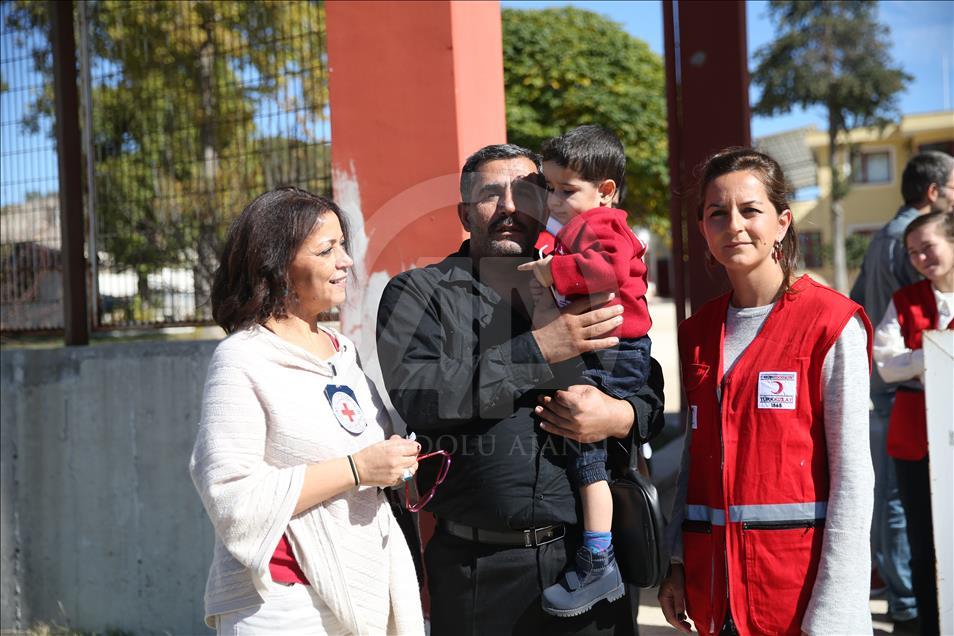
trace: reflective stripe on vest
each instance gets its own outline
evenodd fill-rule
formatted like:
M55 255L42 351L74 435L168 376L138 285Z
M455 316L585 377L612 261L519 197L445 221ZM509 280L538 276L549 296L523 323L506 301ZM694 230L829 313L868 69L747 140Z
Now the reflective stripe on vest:
M733 523L756 522L798 522L822 519L826 518L827 512L827 502L809 502L805 503L733 505L729 509L729 520ZM724 510L717 509L702 505L687 505L686 520L708 522L716 526L726 526Z

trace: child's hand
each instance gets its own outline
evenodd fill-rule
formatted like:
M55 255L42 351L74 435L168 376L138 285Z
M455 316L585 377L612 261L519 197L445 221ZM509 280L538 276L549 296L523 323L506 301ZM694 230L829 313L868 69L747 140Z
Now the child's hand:
M544 298L548 296L552 298L538 282L536 279L531 279L529 283L529 291L534 307L536 307Z
M531 271L536 279L543 288L550 288L553 284L553 280L550 266L553 256L549 255L542 259L522 264L517 267L518 271Z

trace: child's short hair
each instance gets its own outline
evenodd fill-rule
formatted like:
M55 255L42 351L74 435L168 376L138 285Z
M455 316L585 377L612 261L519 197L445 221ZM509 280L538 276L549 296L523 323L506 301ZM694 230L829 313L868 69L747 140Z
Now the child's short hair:
M611 179L615 182L617 190L621 191L624 185L626 159L622 143L614 133L600 125L584 125L573 129L558 137L547 140L542 144L541 153L544 162L549 161L578 173L582 179L593 183L597 183L606 179Z

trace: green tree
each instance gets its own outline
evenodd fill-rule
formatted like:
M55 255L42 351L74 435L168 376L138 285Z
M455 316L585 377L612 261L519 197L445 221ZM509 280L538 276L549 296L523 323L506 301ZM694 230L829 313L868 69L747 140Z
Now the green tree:
M821 106L826 110L828 123L828 159L831 170L831 197L832 245L836 289L847 292L847 282L844 213L841 203L851 186L839 159L845 155L846 131L863 126L883 126L898 117L897 96L911 78L902 70L892 65L889 28L877 22L877 3L870 0L807 1L799 0L772 0L769 4L769 14L778 31L770 43L755 52L756 68L752 75L752 82L761 89L761 96L753 109L756 114L771 115L788 112L796 105L805 108Z
M544 140L582 124L600 124L614 131L624 144L627 157L626 194L620 206L629 211L631 222L650 227L664 237L668 232L668 180L665 81L663 61L644 42L626 33L619 24L590 11L568 7L559 9L529 10L504 9L502 13L504 66L508 140L537 150Z
M857 269L861 267L866 252L871 240L871 236L862 234L852 234L847 237L845 242L846 252L846 264L849 269ZM824 244L823 253L823 258L826 264L833 264L833 248L831 244Z
M318 44L323 38L323 5L316 2L254 2L195 0L188 2L129 2L117 0L92 0L85 3L93 70L97 75L92 88L96 207L101 249L116 267L137 271L142 300L148 300L147 274L167 266L193 266L197 307L206 303L217 254L229 217L238 211L250 193L257 193L278 174L295 176L296 171L276 164L308 156L300 147L309 139L287 139L288 152L276 153L279 143L256 124L256 112L264 103L303 115L310 123L325 117L328 87ZM48 81L23 118L24 127L36 133L52 114L52 58L47 46L33 50L35 67ZM7 27L25 33L32 29L48 30L46 3L19 0L8 16Z

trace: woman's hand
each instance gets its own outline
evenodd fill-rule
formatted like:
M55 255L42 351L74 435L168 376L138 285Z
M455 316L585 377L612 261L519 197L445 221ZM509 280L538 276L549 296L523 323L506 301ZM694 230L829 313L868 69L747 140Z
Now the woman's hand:
M402 483L405 471L408 470L412 474L416 472L418 465L416 460L421 448L418 442L392 435L389 439L369 446L356 453L352 456L362 485L367 485L385 487L392 486Z
M417 457L421 446L416 442L394 435L390 439L374 444L359 451L351 456L357 470L361 485L385 487L400 484L403 480L404 471L408 470L413 474L417 469ZM335 496L354 489L355 485L352 470L346 457L340 457L334 459L311 464L307 466L301 492L294 511L296 515Z
M683 564L673 563L670 568L670 573L661 584L658 593L658 598L661 608L668 623L681 632L691 635L692 627L687 621L686 617L684 568Z

